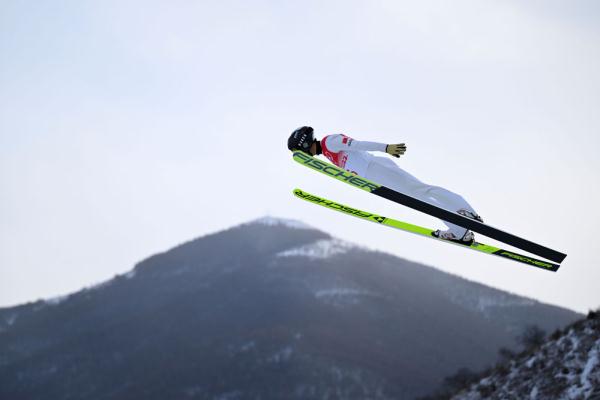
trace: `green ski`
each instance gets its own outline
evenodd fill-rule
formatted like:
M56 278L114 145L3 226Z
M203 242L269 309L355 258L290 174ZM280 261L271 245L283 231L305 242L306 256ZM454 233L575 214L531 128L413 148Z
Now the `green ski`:
M446 210L399 192L344 170L332 164L320 160L302 151L293 151L293 157L296 162L309 168L373 194L432 216L452 223L515 247L560 264L567 255L560 252L525 239L491 226L466 217L457 213Z
M550 271L557 271L560 265L537 259L510 251L481 243L475 242L471 244L462 244L447 240L437 238L432 235L434 230L393 219L361 210L313 195L297 188L293 192L295 196L302 199L327 208L373 222L422 236L463 247L484 253L494 255Z

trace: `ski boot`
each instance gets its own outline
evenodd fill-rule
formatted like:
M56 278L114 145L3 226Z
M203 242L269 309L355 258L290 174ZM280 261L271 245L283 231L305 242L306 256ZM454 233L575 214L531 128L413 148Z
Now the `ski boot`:
M458 210L457 213L466 217L477 221L481 223L484 223L482 217L477 214L473 212L466 209L462 209L462 208Z
M448 230L445 231L437 230L431 233L431 235L437 238L441 239L446 240L460 244L469 246L473 244L475 240L474 232L467 230L463 236L460 239Z

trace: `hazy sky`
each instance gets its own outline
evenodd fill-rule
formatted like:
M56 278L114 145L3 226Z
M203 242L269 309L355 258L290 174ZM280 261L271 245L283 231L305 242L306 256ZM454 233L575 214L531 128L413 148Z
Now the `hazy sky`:
M1 1L0 7L0 305L11 305L74 291L131 269L137 261L190 239L266 215L299 219L340 238L434 266L469 279L580 311L600 306L600 269L598 240L600 192L600 2L590 1L87 1ZM319 135L342 132L361 140L407 143L408 151L398 164L422 180L462 193L488 223L569 254L558 273L552 273L424 239L351 218L295 199L290 191L295 187L383 215L436 228L442 226L438 221L318 175L292 162L285 141L295 127L311 124Z

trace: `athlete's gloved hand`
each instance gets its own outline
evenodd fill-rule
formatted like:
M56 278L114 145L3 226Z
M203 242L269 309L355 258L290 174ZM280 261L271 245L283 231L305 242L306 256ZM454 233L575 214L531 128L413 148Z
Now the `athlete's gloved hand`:
M406 149L407 149L405 144L403 143L399 143L401 144L388 144L386 147L386 153L387 153L397 158L398 158L405 153Z

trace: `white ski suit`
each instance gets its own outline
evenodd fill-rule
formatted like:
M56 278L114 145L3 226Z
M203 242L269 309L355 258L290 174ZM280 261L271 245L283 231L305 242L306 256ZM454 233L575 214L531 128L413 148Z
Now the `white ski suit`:
M422 182L412 175L402 169L389 158L375 156L367 152L372 151L386 152L386 144L374 142L358 141L341 134L325 136L320 142L323 154L335 165L346 170L402 193L428 203L453 212L464 209L474 213L476 212L463 197L439 186L433 186ZM457 238L462 238L466 231L463 227L444 221L444 223Z

